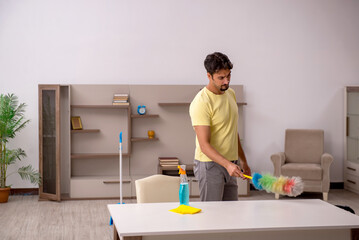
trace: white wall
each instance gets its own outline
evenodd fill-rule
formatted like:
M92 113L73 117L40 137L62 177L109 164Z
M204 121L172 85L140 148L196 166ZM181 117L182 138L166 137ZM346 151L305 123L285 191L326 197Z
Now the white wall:
M325 150L333 154L336 162L332 165L331 182L343 182L343 104L343 90L345 85L359 85L359 1L339 0L193 0L59 0L55 1L39 0L0 0L0 93L12 92L20 96L20 101L28 104L26 116L32 120L28 127L21 132L11 145L24 147L29 157L21 163L31 163L38 168L38 122L37 84L44 83L77 84L81 83L112 84L207 84L203 62L207 54L216 51L227 53L234 64L232 83L245 85L245 98L248 103L245 110L245 151L253 171L273 171L269 158L272 153L283 150L285 128L321 128L325 130ZM14 174L9 180L13 187L34 187Z

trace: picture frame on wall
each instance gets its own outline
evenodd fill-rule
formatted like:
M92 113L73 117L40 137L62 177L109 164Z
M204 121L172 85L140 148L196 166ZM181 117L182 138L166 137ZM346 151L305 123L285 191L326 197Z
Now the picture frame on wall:
M75 116L71 117L71 125L73 130L81 130L83 129L81 120L80 116Z

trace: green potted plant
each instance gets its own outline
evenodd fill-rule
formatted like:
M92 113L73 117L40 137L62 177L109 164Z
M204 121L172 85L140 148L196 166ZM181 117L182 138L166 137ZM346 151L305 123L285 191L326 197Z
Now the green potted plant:
M10 191L10 186L6 184L7 177L17 172L23 180L30 180L31 183L36 184L40 184L41 180L39 172L33 169L31 165L21 167L16 171L8 173L8 166L15 163L25 157L26 157L25 151L20 148L14 149L8 149L8 143L11 139L15 138L16 134L30 122L24 118L25 103L18 104L18 97L13 94L1 94L0 97L0 202L7 202Z

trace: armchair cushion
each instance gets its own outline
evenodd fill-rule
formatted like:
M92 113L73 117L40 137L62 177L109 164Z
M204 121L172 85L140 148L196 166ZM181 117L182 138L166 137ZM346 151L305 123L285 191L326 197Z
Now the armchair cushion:
M316 163L320 164L322 155L324 150L324 130L298 129L287 129L285 139L285 147L286 163Z
M288 164L284 164L281 168L281 172L283 176L288 176L290 177L294 176L298 176L302 178L304 180L322 180L322 169L320 164L310 163L286 163Z

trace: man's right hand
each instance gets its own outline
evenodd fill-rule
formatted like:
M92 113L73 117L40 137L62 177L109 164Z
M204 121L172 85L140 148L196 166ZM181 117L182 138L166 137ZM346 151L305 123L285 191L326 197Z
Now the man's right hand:
M240 178L245 179L245 177L244 177L240 167L236 164L232 162L228 162L227 167L226 165L226 169L230 176L238 177L242 177Z

